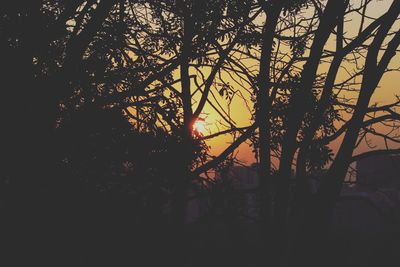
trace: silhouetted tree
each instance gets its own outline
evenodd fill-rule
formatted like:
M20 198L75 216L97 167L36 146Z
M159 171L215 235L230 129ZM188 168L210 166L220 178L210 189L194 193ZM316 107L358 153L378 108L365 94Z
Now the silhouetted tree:
M137 213L126 221L138 221L143 228L152 229L166 222L169 214L178 246L175 261L182 265L183 239L188 191L208 195L214 200L209 215L213 216L222 210L226 225L235 229L230 223L239 213L240 205L226 205L225 196L236 203L238 194L222 181L215 181L207 176L210 169L228 171L235 161L234 152L244 142L251 140L255 153L260 181L258 190L260 209L259 227L266 242L271 265L294 264L287 259L308 261L311 250L320 257L312 263L321 265L322 249L334 207L349 166L354 160L378 154L398 154L400 150L387 148L353 155L360 143L370 135L384 139L386 143L399 143L398 136L379 132L373 125L386 122L386 128L398 129L399 113L399 99L382 106L370 103L385 73L392 70L391 64L400 45L400 36L396 22L400 14L400 2L394 1L377 19L368 13L374 1L330 0L310 1L306 0L264 1L212 0L200 1L178 0L152 0L48 1L35 0L24 3L20 1L5 1L0 12L0 49L3 63L2 150L5 157L4 180L13 191L9 195L10 210L15 209L26 215L32 210L45 221L49 210L66 206L72 192L87 206L91 199L101 202L109 199L115 209L124 202L121 214L132 208ZM193 130L194 123L201 118L205 108L212 108L221 120L221 131L205 136ZM254 119L246 127L239 127L230 113L233 101L240 97ZM233 140L218 156L210 156L207 140L231 133ZM318 172L322 182L317 192L310 190L310 180ZM358 17L358 31L348 25L352 17ZM87 210L77 208L76 201L73 207L83 213Z

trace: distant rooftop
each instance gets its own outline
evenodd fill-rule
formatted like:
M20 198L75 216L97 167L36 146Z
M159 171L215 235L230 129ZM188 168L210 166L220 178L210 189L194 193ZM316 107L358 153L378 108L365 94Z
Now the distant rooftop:
M387 187L400 187L400 155L383 155L379 156L370 157L357 161L357 184L366 186Z

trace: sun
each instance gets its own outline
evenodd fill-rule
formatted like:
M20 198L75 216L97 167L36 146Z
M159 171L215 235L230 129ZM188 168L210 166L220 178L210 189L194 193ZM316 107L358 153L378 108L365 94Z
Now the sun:
M206 124L205 119L201 118L197 118L193 125L193 130L195 134L199 134L201 135L205 134L207 130L206 129Z

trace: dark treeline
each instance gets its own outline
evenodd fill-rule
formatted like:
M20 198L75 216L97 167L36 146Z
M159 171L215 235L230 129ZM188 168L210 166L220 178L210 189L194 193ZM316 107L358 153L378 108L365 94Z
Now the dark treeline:
M333 212L349 167L356 160L376 155L397 154L398 130L400 99L395 97L385 106L372 103L384 74L397 70L392 65L400 44L400 32L396 23L400 14L400 1L388 1L386 8L376 18L369 14L376 1L326 0L247 0L159 0L51 0L5 1L0 4L0 36L2 111L2 156L0 203L3 251L1 256L2 266L300 266L334 266L343 259L328 241ZM230 169L237 163L235 150L245 142L251 143L257 163L252 168L258 173L259 183L252 192L256 195L256 216L247 225L241 193L229 181ZM204 135L193 128L206 109L210 107L220 120L220 132ZM188 203L194 199L206 199L207 209L194 223L187 223ZM232 140L218 156L211 156L206 140L227 134ZM355 154L356 148L371 137L384 139L387 148ZM252 118L245 127L238 126L230 110L240 108L249 112ZM317 177L320 183L316 191L311 188L311 181ZM248 108L233 103L238 99ZM210 178L211 173L217 173L217 179Z

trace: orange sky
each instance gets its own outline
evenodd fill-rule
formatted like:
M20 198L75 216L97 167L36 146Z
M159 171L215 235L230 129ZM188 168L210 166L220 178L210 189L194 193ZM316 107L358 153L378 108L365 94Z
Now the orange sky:
M400 81L400 73L396 72L392 72L385 75L374 95L371 103L378 102L381 104L386 104L395 101L395 94L400 95L399 83ZM251 113L243 100L236 96L231 104L230 114L238 127L250 126L251 122ZM214 133L221 129L218 122L221 121L221 118L208 103L205 107L203 116L206 118L206 128L210 133ZM232 140L231 135L225 135L208 141L212 154L217 155L227 147ZM248 144L242 144L237 151L238 155L238 159L248 164L254 162L254 157L251 148ZM375 1L372 6L368 10L368 15L376 17L385 12L391 1L386 0L382 1ZM355 36L359 27L359 18L355 17L350 17L345 24L345 29L347 36ZM221 77L230 83L234 88L242 93L245 98L249 99L250 95L242 89L226 74ZM213 102L217 101L223 105L227 111L227 101L217 93L217 89L214 89L215 100ZM392 62L391 67L400 67L400 56L396 56ZM372 142L382 148L383 141L375 138ZM341 72L336 81L345 80L345 72ZM326 69L322 64L319 71L325 73ZM358 151L368 149L364 143ZM353 1L353 3L358 3L361 1ZM206 70L204 74L208 74ZM198 94L195 98L199 98ZM252 104L250 103L250 109Z

